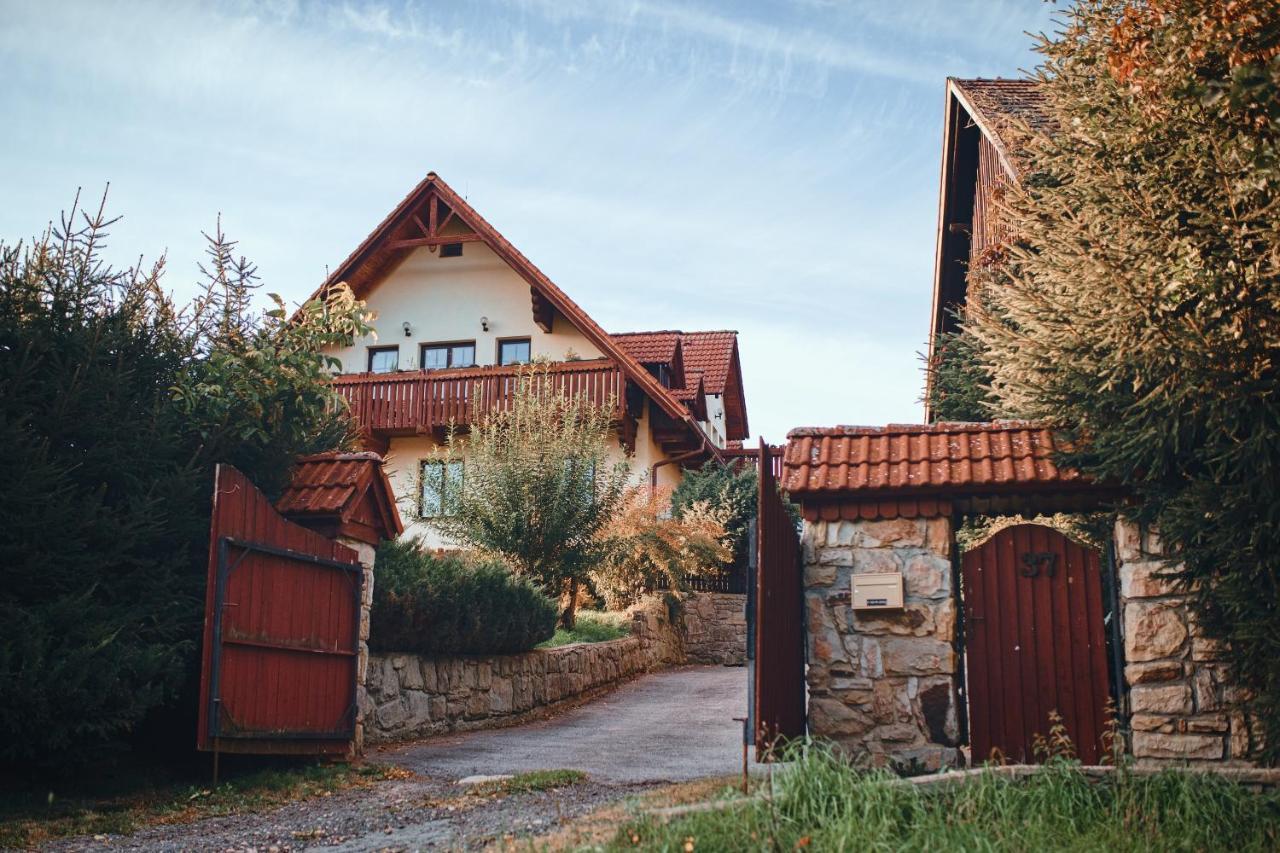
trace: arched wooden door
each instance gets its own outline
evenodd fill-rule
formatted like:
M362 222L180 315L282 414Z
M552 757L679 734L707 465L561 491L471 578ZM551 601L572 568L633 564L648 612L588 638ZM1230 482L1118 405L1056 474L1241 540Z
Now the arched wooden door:
M1097 551L1069 540L1062 533L1042 525L1024 524L1005 528L962 556L963 601L970 741L975 765L992 758L994 749L1009 762L1034 762L1033 741L1037 734L1048 737L1051 712L1060 715L1083 763L1098 764L1103 754L1104 712L1109 693L1100 557Z

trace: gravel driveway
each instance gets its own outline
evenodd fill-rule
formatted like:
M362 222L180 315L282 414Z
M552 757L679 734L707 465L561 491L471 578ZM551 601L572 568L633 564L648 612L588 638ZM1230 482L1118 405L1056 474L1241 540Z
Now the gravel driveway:
M444 736L370 752L370 761L403 766L416 772L412 780L386 782L290 804L267 812L212 818L186 825L150 827L128 837L64 839L50 849L207 850L255 850L262 853L323 847L332 850L469 849L503 837L537 835L601 806L664 783L739 773L741 766L741 724L732 720L746 711L746 670L742 668L683 667L641 677L604 696L554 718L517 727ZM465 776L511 774L556 767L586 771L589 781L558 790L489 798L472 796L456 782Z

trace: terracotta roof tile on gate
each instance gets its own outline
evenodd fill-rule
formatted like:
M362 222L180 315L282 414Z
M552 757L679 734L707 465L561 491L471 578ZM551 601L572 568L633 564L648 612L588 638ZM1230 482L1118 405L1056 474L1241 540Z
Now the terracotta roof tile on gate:
M300 457L292 468L290 483L275 503L278 512L292 519L331 517L342 522L348 522L363 509L375 516L387 538L393 538L404 531L396 506L394 494L382 466L382 457L373 452L343 452L337 451ZM356 504L372 492L372 505L361 508Z
M783 463L782 487L794 496L809 494L935 494L958 490L1021 488L1080 483L1084 479L1078 471L1057 467L1051 456L1065 448L1049 429L1032 422L1000 421L989 423L944 423L929 425L892 425L881 427L843 426L831 428L803 428L790 431Z

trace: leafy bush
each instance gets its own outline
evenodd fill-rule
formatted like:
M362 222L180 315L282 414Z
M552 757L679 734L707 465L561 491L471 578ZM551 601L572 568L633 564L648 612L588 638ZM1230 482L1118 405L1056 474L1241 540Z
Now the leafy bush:
M447 456L466 460L465 487L447 498L444 515L432 522L449 539L495 556L567 603L560 622L572 630L580 586L600 557L601 543L598 534L618 508L631 473L627 461L609 459L614 439L613 402L595 403L582 393L568 395L545 366L535 364L521 370L509 405L489 413L465 435L450 433Z
M722 570L732 557L723 520L727 514L702 501L686 505L680 515L667 515L665 511L670 504L670 490L639 486L628 490L621 510L600 533L607 545L597 566L590 574L591 583L610 609L619 609L634 603L659 578L665 579L669 588L681 590L685 577L711 574Z
M733 556L734 565L745 565L747 561L748 535L750 523L756 517L758 501L758 476L754 467L749 465L729 466L710 461L697 470L686 471L671 497L672 513L679 516L696 504L704 504L722 515L722 521Z
M437 556L426 552L414 541L384 542L377 552L369 645L376 650L441 655L515 653L529 650L554 634L557 614L555 605L528 579L516 577L499 561L475 560L456 555Z

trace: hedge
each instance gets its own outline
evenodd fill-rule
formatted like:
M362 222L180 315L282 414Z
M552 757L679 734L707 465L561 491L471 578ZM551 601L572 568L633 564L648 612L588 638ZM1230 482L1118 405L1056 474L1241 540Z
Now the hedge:
M502 563L452 555L438 556L425 552L414 542L386 542L379 548L375 565L374 597L371 614L370 645L373 650L439 655L516 653L526 651L553 636L558 612L555 604L531 582L515 576Z

